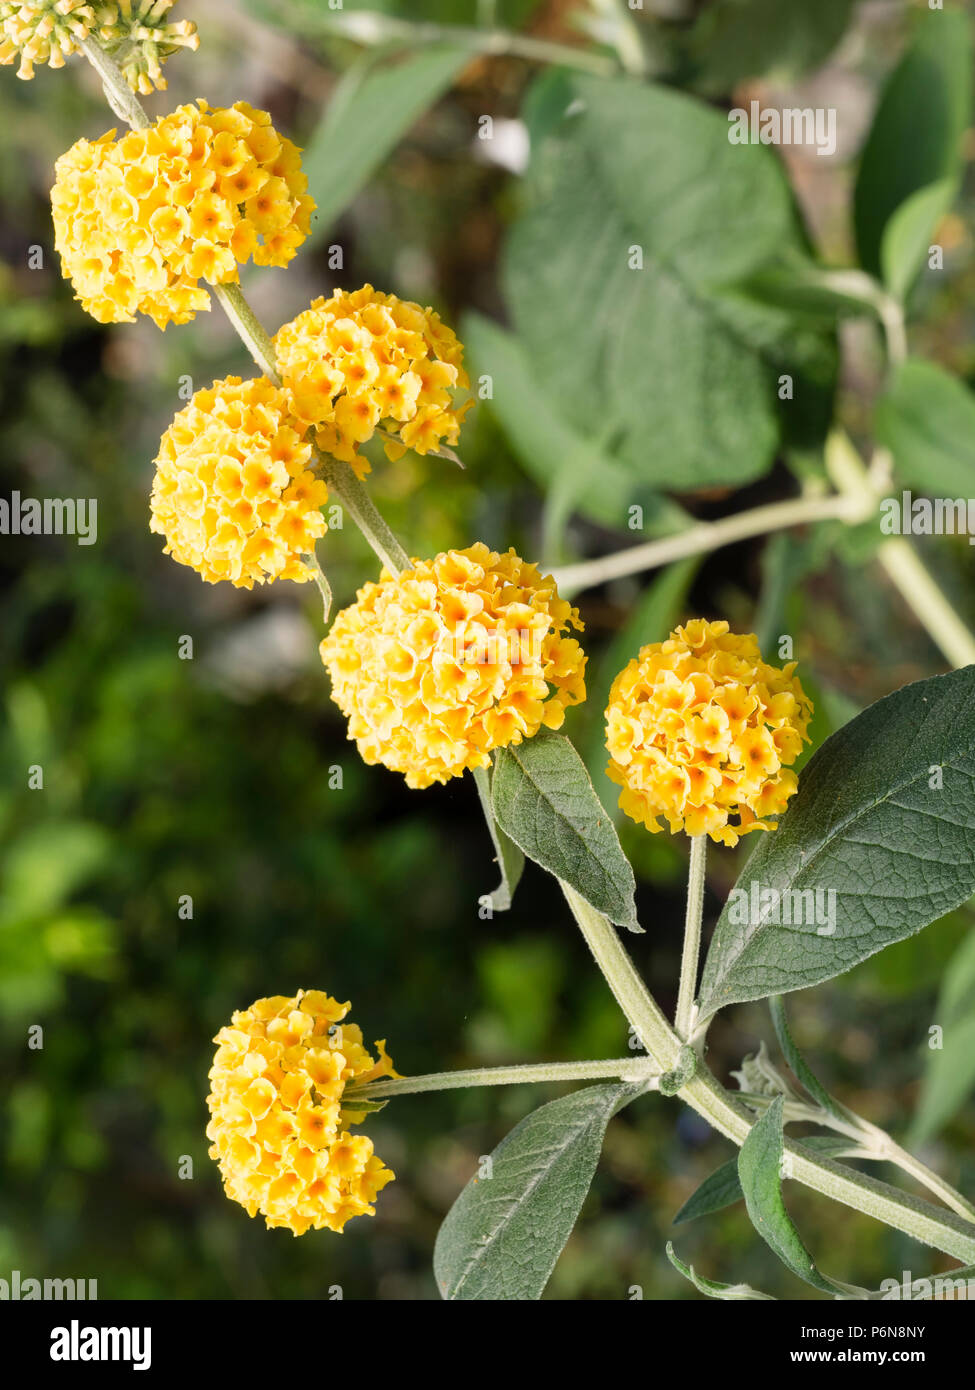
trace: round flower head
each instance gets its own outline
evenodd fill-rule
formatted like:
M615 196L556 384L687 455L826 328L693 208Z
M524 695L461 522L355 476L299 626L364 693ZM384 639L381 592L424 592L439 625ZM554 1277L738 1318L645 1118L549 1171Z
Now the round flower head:
M361 1123L365 1112L343 1107L343 1094L348 1084L397 1075L381 1041L376 1043L378 1062L363 1047L361 1029L342 1022L349 1008L320 991L298 991L297 996L261 999L233 1015L231 1024L222 1028L214 1039L218 1046L209 1075L212 1089L206 1100L212 1115L205 1134L213 1142L208 1154L218 1162L227 1196L241 1204L251 1217L262 1213L268 1228L285 1227L298 1236L312 1227L340 1232L353 1216L374 1214L375 1195L395 1176L374 1153L372 1142L364 1135L352 1135L346 1127Z
M163 329L170 322L185 323L211 304L201 280L214 284L238 281L238 265L252 258L259 265L285 266L307 234L314 202L306 195L298 148L272 128L269 116L241 102L226 110L213 110L202 100L161 118L147 129L128 132L117 141L113 130L94 142L80 140L56 163L56 181L51 195L56 244L64 269L85 309L101 322L132 322L137 311L148 314Z
M454 406L451 388L470 386L462 366L463 350L455 335L432 310L365 286L349 295L340 291L327 300L322 298L277 332L273 343L283 384L291 393L296 414L315 430L321 449L351 464L362 477L370 470L368 462L358 450L380 428L387 456L398 459L410 448L421 454L457 443L462 418L474 401Z
M307 468L312 446L302 438L288 412L287 396L263 377L246 380L230 376L197 393L173 421L161 440L151 498L151 530L166 537L165 553L198 571L209 582L225 580L245 589L272 579L308 580L314 575L302 557L311 553L327 525L319 507L327 500L327 486Z
M409 786L422 788L489 764L491 751L562 724L566 707L585 699L585 657L576 639L565 635L569 627L582 628L577 611L558 596L555 583L511 551L501 556L479 542L465 551L449 551L430 561L414 561L412 569L394 578L385 569L378 583L368 583L358 593L356 603L339 613L320 649L332 683L332 697L349 720L349 733L364 760L404 773Z
M86 39L98 22L95 7L81 0L36 0L32 3L18 3L0 3L0 64L7 65L19 59L17 77L28 80L34 77L34 64L47 64L56 69L64 66L65 58L79 51L77 41Z
M697 619L674 631L667 641L647 645L614 680L606 713L607 746L612 759L606 772L622 789L618 803L626 814L652 831L661 830L660 816L674 833L681 830L692 836L704 834L731 846L748 831L775 829L766 819L783 811L798 782L790 770L805 740L812 707L794 673L794 662L781 669L764 663L755 636L731 634L727 622Z

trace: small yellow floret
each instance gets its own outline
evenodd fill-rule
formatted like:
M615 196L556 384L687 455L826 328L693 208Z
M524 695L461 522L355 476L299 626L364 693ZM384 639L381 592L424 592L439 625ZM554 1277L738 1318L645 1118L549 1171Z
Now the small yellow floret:
M200 46L195 24L188 20L168 21L167 16L176 0L116 0L111 4L95 4L99 22L98 37L110 55L119 66L130 88L141 95L149 95L155 90L165 90L168 85L160 66L181 47L194 51Z
M470 386L463 365L463 350L452 330L432 310L364 286L353 293L336 292L330 299L316 299L308 309L278 331L273 342L283 383L292 395L296 414L315 431L321 449L351 464L362 477L370 468L358 449L380 429L388 458L399 458L410 448L421 454L457 443L461 422L473 399L455 406L451 391Z
M364 760L404 773L409 786L422 788L489 764L492 750L532 736L543 726L559 728L567 707L585 700L585 657L576 639L565 635L569 627L583 629L576 609L559 597L555 583L511 551L499 555L480 542L463 551L449 551L430 561L414 561L412 569L395 578L384 570L378 583L369 583L359 590L356 603L340 612L319 650L332 680L332 697L349 720L349 733Z
M812 706L794 673L794 661L781 670L764 662L755 636L731 634L727 622L697 619L674 631L666 641L647 645L614 680L606 713L606 738L611 760L606 772L622 789L618 803L627 815L653 832L662 829L658 816L675 832L682 830L693 836L707 834L714 840L733 846L743 833L776 828L767 818L783 812L798 783L789 769L806 741ZM737 825L728 824L733 815L740 817Z
M327 499L327 487L309 468L312 450L294 426L285 393L263 377L246 380L230 376L197 393L174 420L161 441L151 499L151 530L166 537L165 553L198 571L209 583L224 580L244 589L276 578L305 582L314 576L303 556L313 554L315 542L327 529L320 509Z
M359 1027L341 1022L349 1009L321 991L298 991L297 996L261 999L233 1015L231 1024L222 1028L214 1039L218 1046L210 1073L211 1091L206 1100L212 1117L205 1132L212 1143L209 1153L219 1164L227 1196L241 1204L251 1217L262 1213L268 1227L287 1227L297 1236L312 1228L341 1232L346 1222L356 1215L373 1215L376 1195L395 1176L374 1153L372 1142L364 1135L351 1135L347 1126L360 1124L364 1113L343 1106L345 1086L396 1075L383 1041L377 1042L378 1062L364 1048Z
M29 79L34 76L34 64L48 64L53 68L63 67L65 58L78 52L81 41L91 38L117 63L130 89L145 96L168 85L160 67L178 48L198 49L199 41L195 24L186 20L171 22L166 17L175 0L91 0L14 0L10 3L0 3L0 63L9 64L19 57L18 78Z
M62 269L86 310L101 322L133 322L137 312L147 313L163 329L170 322L185 323L211 304L201 280L214 284L237 282L239 264L251 259L262 265L285 266L306 236L314 203L307 195L297 147L273 130L269 116L240 101L228 110L212 109L203 100L179 108L144 130L130 131L117 140L112 130L94 142L80 140L56 163L56 181L51 195L56 247L62 258Z
M0 3L0 64L6 65L19 60L17 76L25 81L34 78L34 64L47 64L53 69L63 68L66 57L78 52L78 43L87 38L98 23L97 9L104 8L81 0L14 0L14 3Z

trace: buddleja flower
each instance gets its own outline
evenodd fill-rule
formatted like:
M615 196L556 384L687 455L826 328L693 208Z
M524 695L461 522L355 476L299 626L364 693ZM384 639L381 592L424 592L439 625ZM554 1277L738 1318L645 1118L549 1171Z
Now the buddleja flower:
M33 3L0 3L0 64L8 65L19 58L18 77L25 80L33 79L35 64L47 64L56 69L64 66L66 57L78 52L78 42L88 37L97 22L96 7L82 0L33 0Z
M117 0L113 3L87 3L83 0L18 0L0 4L0 63L8 64L20 57L19 78L32 79L34 63L47 63L54 68L63 67L65 58L79 51L79 41L92 37L117 61L131 89L145 95L168 86L161 72L161 64L182 46L194 50L200 46L195 24L187 20L170 22L166 17L175 0Z
M194 51L200 46L195 24L186 20L172 22L166 18L176 0L116 0L115 4L99 4L95 6L100 22L99 39L121 69L130 88L143 95L150 95L154 89L165 90L168 84L161 70L162 63L182 46Z
M312 1228L341 1232L348 1220L359 1215L373 1215L376 1195L395 1176L376 1155L369 1137L351 1134L347 1126L361 1123L363 1111L343 1107L345 1087L352 1081L362 1083L384 1075L396 1076L382 1041L377 1043L378 1062L364 1048L359 1027L341 1022L350 1008L320 991L300 991L293 997L279 996L258 1000L218 1031L207 1102L211 1115L206 1134L213 1144L208 1153L218 1162L227 1196L241 1204L251 1217L262 1213L269 1228L286 1227L297 1236Z
M422 454L457 442L461 422L472 400L455 407L451 390L470 386L462 365L463 350L452 330L443 324L435 311L364 286L353 293L338 292L328 300L321 298L275 334L274 345L282 380L292 397L297 415L315 430L321 449L351 464L362 477L369 471L369 464L358 449L381 428L388 457L398 459L410 448Z
M112 130L94 142L81 140L57 161L52 200L56 244L64 269L85 309L101 322L132 322L137 311L149 314L162 329L170 322L185 323L211 304L201 280L214 284L238 281L238 265L252 259L259 265L286 266L308 232L314 201L307 196L298 147L272 129L269 115L239 101L230 109L212 109L203 101L181 107L147 129L129 132L117 141Z
M755 636L731 634L728 622L697 619L674 631L665 642L647 645L614 680L606 713L607 746L612 758L607 773L622 789L618 803L626 814L652 831L662 830L661 817L673 833L682 830L693 836L707 834L714 840L733 846L743 833L776 828L766 819L783 811L798 782L790 770L805 740L812 707L794 673L794 661L781 670L764 662Z
M313 575L302 556L312 553L327 524L320 510L327 498L327 486L307 468L313 450L294 427L286 394L263 377L246 380L230 376L197 393L177 415L161 440L152 492L150 529L166 537L165 553L198 571L209 583L228 579L234 586L248 588L271 579L309 580Z
M332 697L349 720L349 733L364 760L404 773L409 786L422 788L489 764L491 751L532 736L543 726L559 728L567 707L585 699L585 657L576 639L566 635L569 626L582 630L577 611L558 596L555 583L511 551L499 555L480 542L466 550L446 552L395 577L384 570L378 583L367 583L358 593L356 603L339 613L320 649L332 683Z

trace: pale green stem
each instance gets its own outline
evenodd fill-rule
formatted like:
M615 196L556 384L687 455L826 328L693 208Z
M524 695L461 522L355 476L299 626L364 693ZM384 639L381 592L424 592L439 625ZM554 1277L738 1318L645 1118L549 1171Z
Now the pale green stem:
M384 566L394 575L411 568L410 558L373 502L371 494L348 464L329 455L316 450L319 466L329 488L339 499L343 508L350 516Z
M612 43L619 57L621 67L629 75L644 79L647 74L647 63L639 31L627 7L626 0L590 0L596 15L606 17L592 26L592 31L596 37Z
M889 578L947 660L955 667L963 667L975 663L975 637L959 616L950 601L937 584L909 541L902 536L885 540L878 552L879 561Z
M409 558L378 510L370 495L348 464L316 451L326 481L381 561L391 572L398 573L409 567ZM272 341L245 298L238 283L213 284L209 287L261 371L276 385L280 384ZM99 73L113 110L135 128L144 128L149 124L145 112L130 90L117 64L94 42L85 39L81 46L86 56Z
M357 1088L347 1088L343 1096L343 1104L353 1109L357 1099L376 1100L406 1094L468 1087L606 1079L637 1083L644 1082L652 1090L658 1075L647 1057L626 1058L558 1063L523 1064L496 1068L479 1068L398 1078L367 1083Z
M276 386L280 386L280 377L278 373L275 354L271 339L244 296L239 284L234 283L212 284L211 291L220 304L238 335L244 343L261 372Z
M962 667L975 663L975 637L958 615L950 601L937 584L911 544L905 537L889 537L878 548L878 560L890 579L936 645L953 666ZM877 501L871 476L846 433L835 429L828 438L825 453L826 467L835 486L855 505L859 499L873 507ZM878 475L883 476L886 470L878 468Z
M967 1264L975 1263L975 1226L950 1211L945 1211L807 1149L799 1142L785 1137L784 1146L790 1176L818 1192L873 1217ZM675 1069L682 1044L640 978L609 921L563 882L561 887L592 954L628 1020L662 1073ZM694 1075L677 1094L718 1131L740 1146L754 1124L754 1117L739 1100L725 1090L699 1060Z
M408 44L448 44L469 49L473 55L496 56L515 56L531 61L571 67L606 76L618 73L618 64L613 60L581 48L528 36L497 28L471 27L398 19L379 12L358 11L323 15L317 24L318 32L340 34L363 45Z
M907 340L903 307L897 299L886 291L880 283L867 273L856 269L821 270L814 278L815 282L838 293L850 295L872 308L879 318L885 337L888 367L892 369L904 361L907 355Z
M561 593L570 597L583 590L611 580L653 569L691 555L709 552L749 537L825 520L859 521L864 519L862 511L853 500L842 496L832 495L824 497L804 497L760 506L714 522L701 522L673 536L668 536L595 559L556 569L553 574Z
M312 552L302 557L310 569L321 596L323 604L323 621L326 627L328 626L333 598L331 587L318 561L316 553Z
M146 129L150 123L147 115L126 81L119 67L109 55L91 38L75 39L78 46L101 77L107 100L114 114L134 129Z
M690 852L684 934L679 988L675 1019L675 1030L679 1038L686 1042L690 1042L694 1028L696 986L701 942L705 880L707 835L690 836Z
M851 1139L851 1152L846 1156L860 1158L869 1161L890 1162L915 1179L966 1220L975 1223L975 1206L942 1177L895 1142L890 1135L845 1106L840 1106L840 1114L832 1113L817 1105L786 1099L785 1116L787 1121L810 1123L833 1131ZM738 1097L754 1110L764 1110L774 1099L773 1095L742 1093Z

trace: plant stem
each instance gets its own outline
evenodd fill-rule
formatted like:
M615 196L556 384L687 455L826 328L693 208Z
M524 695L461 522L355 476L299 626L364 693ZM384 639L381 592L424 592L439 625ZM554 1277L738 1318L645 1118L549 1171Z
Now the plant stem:
M678 999L675 1017L675 1030L679 1038L686 1042L691 1040L694 1023L696 987L702 929L707 839L706 835L690 836L690 853L684 935Z
M714 522L701 522L673 536L669 536L589 561L557 569L554 573L560 592L567 597L610 580L653 569L687 556L707 552L749 537L824 520L840 520L850 522L863 519L862 505L843 495L830 495L825 497L802 497L760 506Z
M339 499L344 509L351 517L383 565L394 575L410 568L411 562L406 552L372 500L371 494L347 463L316 450L319 465L328 487Z
M879 1162L890 1162L912 1177L966 1220L975 1223L975 1206L942 1177L904 1149L886 1132L843 1105L838 1106L842 1114L834 1114L819 1105L787 1099L785 1105L786 1122L810 1123L837 1133L851 1140L850 1152L844 1156ZM764 1111L774 1098L771 1094L739 1093L738 1099L744 1101L751 1110Z
M875 1218L967 1264L975 1262L975 1226L956 1215L808 1150L799 1142L786 1138L784 1144L791 1176L808 1187ZM562 890L596 961L626 1017L662 1073L675 1069L682 1043L647 990L609 921L580 897L568 884L561 882ZM740 1146L754 1124L754 1117L736 1097L726 1091L699 1060L695 1073L677 1094L717 1130Z
M975 663L975 638L931 575L909 540L902 536L885 539L878 550L878 560L892 582L941 652L952 665L960 667ZM859 498L865 504L869 497L871 509L876 503L875 488L858 452L844 431L836 429L828 437L825 453L826 467L835 486L855 505ZM878 474L883 475L887 470L878 468Z
M244 296L238 283L217 283L210 286L211 291L220 304L238 335L244 343L261 372L276 386L281 386L273 345L271 339Z
M312 552L302 557L310 568L321 596L323 605L323 621L327 629L330 616L333 597L331 587L318 561L316 553Z
M355 1099L375 1100L404 1094L482 1086L603 1079L653 1083L657 1075L646 1056L613 1059L557 1063L524 1064L504 1067L471 1069L420 1075L366 1083L360 1088L348 1088L343 1095L343 1104L354 1110Z
M76 39L74 41L101 77L105 94L112 111L134 129L146 129L150 123L146 113L125 79L119 67L97 42L90 38Z
M959 616L950 601L937 584L909 541L904 536L887 539L880 548L878 558L885 572L927 632L933 642L953 666L962 667L975 663L975 637Z
M453 44L485 56L516 56L532 61L571 67L609 77L620 71L614 60L585 49L516 33L500 28L471 27L398 19L382 13L365 11L345 14L337 13L321 18L317 27L319 32L338 34L365 45L408 44Z
M409 567L409 558L378 510L370 495L349 465L316 451L327 482L383 564L395 574ZM276 385L280 385L272 341L247 301L238 283L211 284L210 289L259 368ZM144 110L129 88L118 66L110 56L92 40L85 40L79 45L100 76L112 109L135 129L147 128L149 122Z

